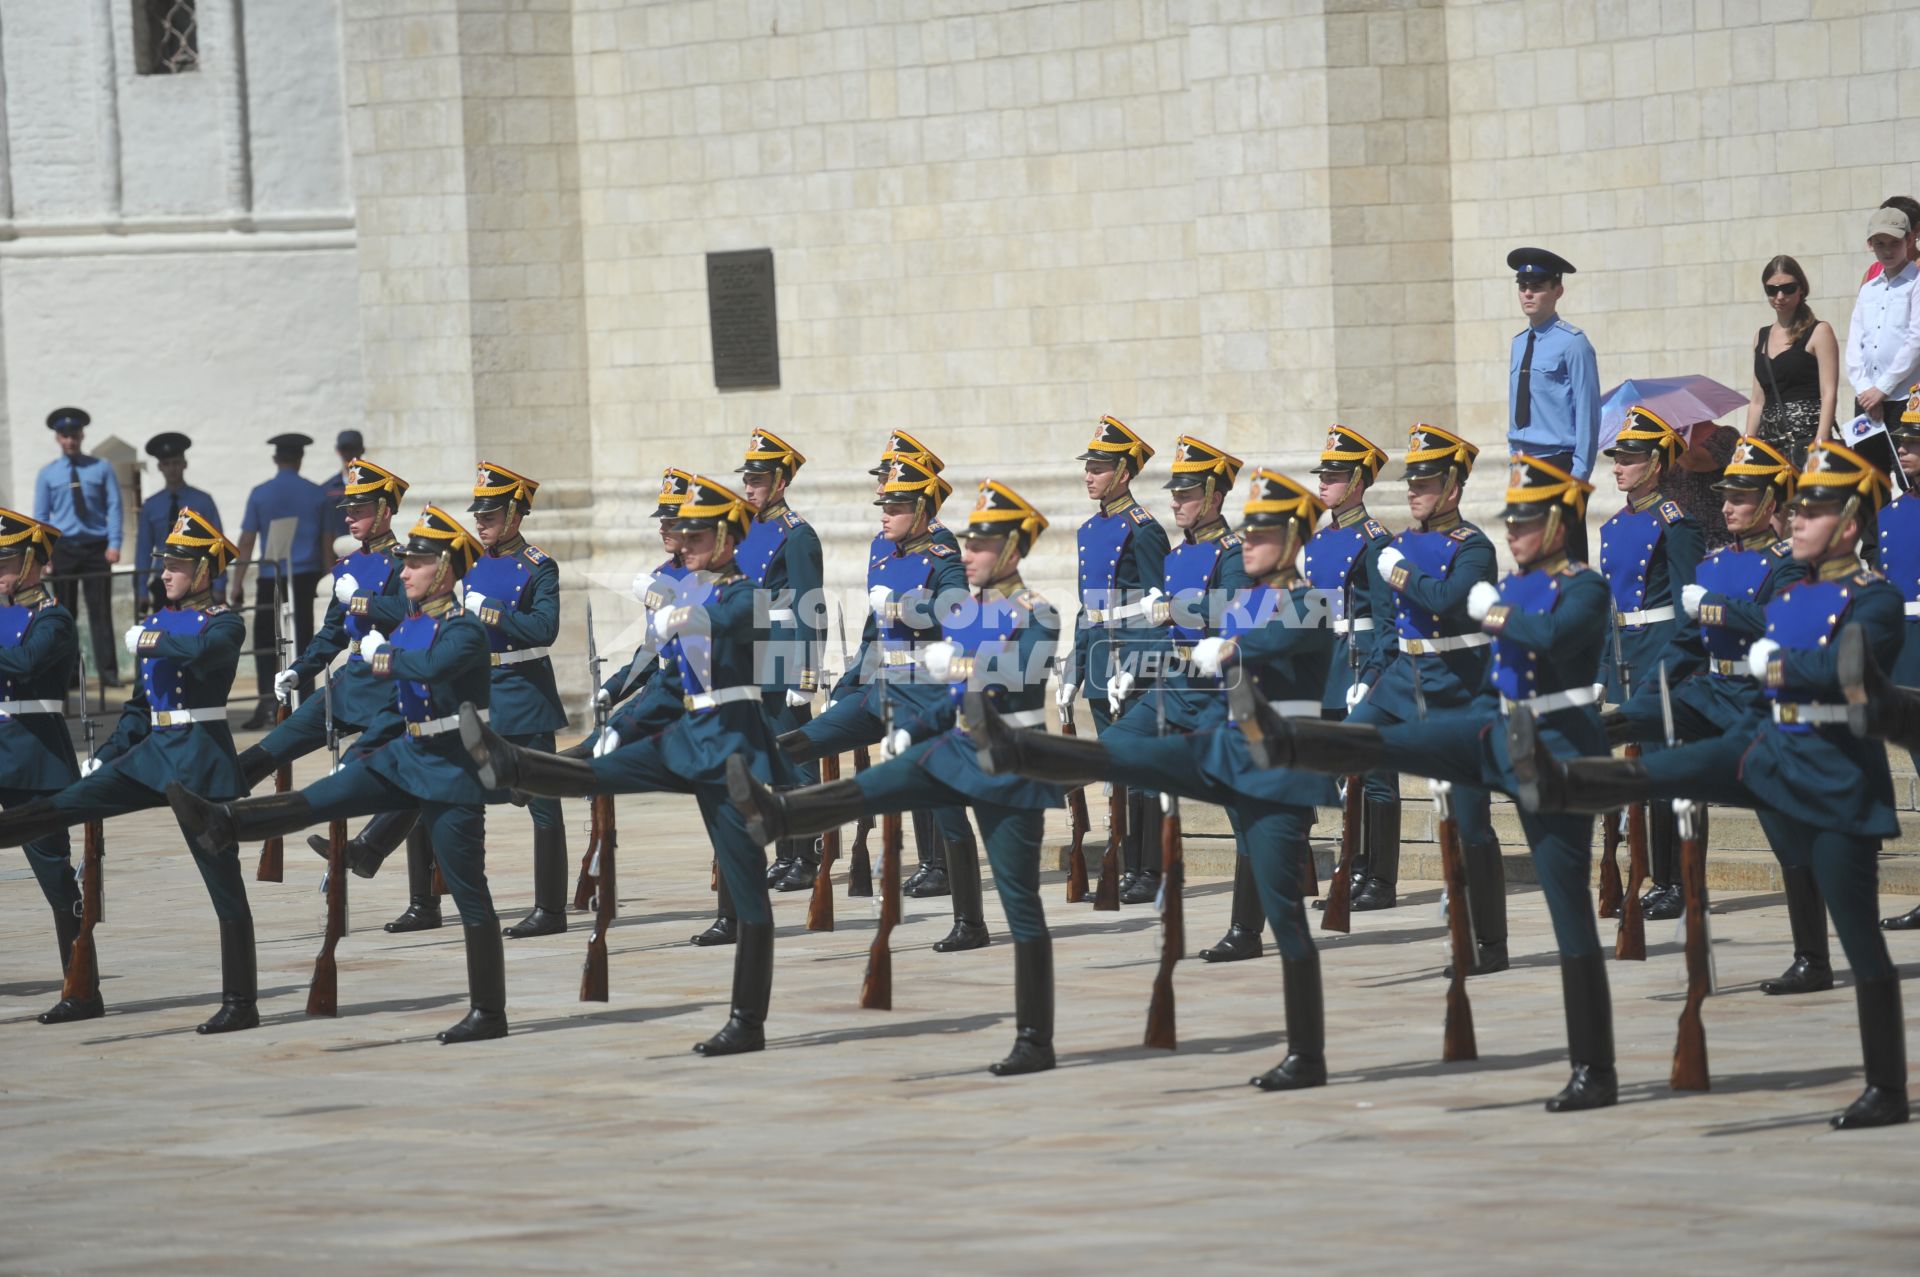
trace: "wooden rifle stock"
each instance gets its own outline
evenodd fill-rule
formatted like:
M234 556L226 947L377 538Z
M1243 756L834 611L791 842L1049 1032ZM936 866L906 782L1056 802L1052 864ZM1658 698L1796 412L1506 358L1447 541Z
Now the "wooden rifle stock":
M1352 864L1357 856L1364 816L1364 775L1352 775L1345 779L1346 790L1343 802L1343 818L1341 853L1325 903L1321 926L1322 931L1350 933Z
M336 947L347 930L347 871L345 851L347 838L345 821L337 820L329 823L328 842L328 873L326 889L326 922L321 950L317 955L305 1013L312 1016L338 1016Z
M1706 916L1705 848L1696 819L1687 825L1680 852L1685 928L1686 997L1679 1019L1669 1085L1676 1091L1710 1091L1710 1081L1702 1007L1711 985Z
M1108 821L1108 838L1102 854L1099 880L1094 895L1094 910L1099 911L1115 911L1119 909L1118 887L1120 846L1127 828L1126 805L1127 789L1116 783L1109 786Z
M882 828L881 910L875 936L870 946L869 957L859 1004L866 1009L891 1010L891 935L900 918L901 819L899 813L888 813L881 818Z
M592 865L598 848L599 826L596 818L591 822L589 841L581 860L577 875L573 898L570 908L570 912L586 912L591 908L593 885Z
M1078 903L1085 900L1088 894L1088 869L1084 851L1085 838L1090 829L1090 821L1084 788L1075 788L1067 794L1071 837L1066 894L1067 903ZM1068 737L1077 737L1077 730L1069 712L1062 711L1061 732Z
M1604 918L1620 917L1623 890L1616 853L1622 840L1620 829L1620 813L1614 812L1602 816L1602 854L1598 900L1598 916Z
M869 840L873 825L872 818L863 815L856 825L854 840L850 854L847 893L850 897L870 897L873 893ZM871 766L869 750L863 745L854 750L856 776Z
M831 872L834 862L839 858L841 834L840 828L836 826L822 833L820 858L809 904L806 925L807 931L835 931L835 922ZM819 760L821 783L830 783L840 780L839 756L830 753Z
M1144 1046L1173 1051L1177 1043L1173 973L1175 965L1184 955L1183 871L1184 867L1182 834L1177 800L1168 795L1162 831L1163 857L1162 882L1163 901L1162 920L1162 945L1158 969L1153 984L1144 1038Z
M591 843L597 854L597 882L593 897L595 916L584 959L579 1001L606 1002L609 996L608 959L608 931L617 913L617 888L615 878L615 849L617 841L612 794L596 794L591 803L593 833Z
M1465 981L1475 964L1475 958L1471 911L1456 823L1449 808L1443 810L1438 836L1447 900L1447 909L1452 969L1446 996L1446 1010L1443 1034L1443 1060L1451 1062L1477 1059L1477 1043Z
M283 882L284 864L284 839L277 836L264 840L256 871L256 881ZM274 793L280 795L288 793L292 787L291 766L289 762L275 770L274 777ZM276 711L276 725L284 723L290 715L290 707L283 702Z
M83 824L84 840L80 927L70 948L69 960L61 997L78 1000L91 999L97 995L99 982L97 954L93 933L95 926L105 917L102 875L103 859L103 826L101 821L91 819Z
M1622 900L1621 919L1616 938L1615 959L1644 961L1646 956L1644 915L1640 898L1642 886L1648 875L1647 811L1644 804L1636 803L1627 808L1627 840L1629 852L1628 878ZM1628 759L1637 759L1641 752L1638 745L1629 743L1624 752Z

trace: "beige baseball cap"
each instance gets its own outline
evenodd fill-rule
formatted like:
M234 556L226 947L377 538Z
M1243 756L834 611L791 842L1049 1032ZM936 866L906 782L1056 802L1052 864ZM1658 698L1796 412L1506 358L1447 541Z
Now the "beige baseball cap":
M1873 213L1867 226L1867 237L1870 239L1877 235L1885 234L1904 238L1913 232L1906 214L1895 208L1880 208Z

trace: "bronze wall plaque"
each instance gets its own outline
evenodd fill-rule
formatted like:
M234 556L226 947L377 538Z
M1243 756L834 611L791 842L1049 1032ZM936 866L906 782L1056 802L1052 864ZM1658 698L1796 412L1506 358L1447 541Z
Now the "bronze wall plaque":
M723 389L779 387L780 381L773 255L771 248L707 253L710 328L716 388Z

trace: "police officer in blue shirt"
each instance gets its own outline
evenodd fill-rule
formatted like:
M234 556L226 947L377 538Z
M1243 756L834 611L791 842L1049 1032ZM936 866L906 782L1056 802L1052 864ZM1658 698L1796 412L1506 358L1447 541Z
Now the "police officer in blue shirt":
M1047 600L1024 586L1018 567L1048 522L1036 508L1003 482L985 480L966 526L962 553L972 597L955 603L938 640L917 651L921 667L944 694L900 720L897 730L912 741L889 760L850 779L776 794L755 780L743 759L729 760L728 794L759 841L816 833L860 818L923 808L972 809L980 824L1013 940L1017 1031L1013 1050L990 1070L1000 1076L1046 1071L1055 1065L1052 949L1039 892L1044 813L1062 802L1061 790L1012 775L985 774L965 722L984 700L1015 724L1044 727L1047 715L1045 686L1059 637L1059 615Z
M1599 437L1600 393L1595 352L1585 333L1558 317L1557 309L1564 292L1562 277L1576 272L1574 266L1555 253L1539 248L1518 248L1509 253L1506 264L1515 272L1521 309L1529 325L1511 341L1508 439L1511 452L1538 457L1587 481L1595 463ZM1569 528L1569 554L1574 562L1587 562L1587 535L1583 522Z
M294 517L298 523L290 551L293 636L278 635L277 594L267 582L279 580L283 565L269 561L260 563L261 587L256 596L251 626L256 679L262 695L242 730L264 729L273 717L274 699L269 690L284 654L277 643L291 641L291 652L304 651L312 639L314 598L320 577L332 561L330 527L334 519L323 488L298 474L305 450L313 441L303 434L285 433L271 438L277 472L274 478L253 488L247 500L239 546L240 559L234 567L227 601L236 611L244 606L246 580L256 545L262 545L271 523L278 518ZM304 696L312 687L305 681L299 687Z
M78 654L77 634L71 613L44 587L44 576L60 533L53 527L10 510L0 510L0 761L5 763L5 780L0 782L0 808L11 810L64 789L79 777L73 744L62 715L68 679ZM65 826L23 846L27 860L52 911L63 974L69 965L73 943L80 930L81 897L71 860L69 835ZM95 1018L105 1013L97 984L89 995L62 999L38 1017L43 1024Z
M820 688L817 664L823 636L823 558L818 534L787 502L788 487L807 458L777 435L763 428L753 432L740 470L744 495L757 509L756 518L737 555L743 572L760 588L772 625L772 639L762 665L769 712L779 731L796 730L811 719L814 693ZM779 845L768 873L769 886L784 893L812 888L821 854L815 839L794 839ZM816 762L800 768L806 784L819 779Z
M455 591L478 557L480 545L443 509L427 506L409 533L400 576L411 609L389 636L375 629L360 644L374 678L391 681L406 731L299 792L213 803L193 785L170 784L166 794L183 828L198 847L287 835L320 823L391 811L418 811L462 918L470 999L468 1015L437 1037L446 1044L501 1038L508 1034L503 943L485 873L485 804L505 801L505 795L481 780L458 735L461 707L486 714L492 683L487 628L459 607Z
M119 562L122 533L122 508L118 479L111 464L83 452L84 432L91 419L83 409L63 406L49 414L46 425L55 432L62 456L41 469L36 478L33 518L51 525L60 533L49 574L61 605L77 616L74 576L86 575L78 584L85 600L96 671L104 686L121 687L111 616L108 570Z
M1790 535L1794 557L1809 568L1810 577L1784 590L1765 606L1767 633L1748 648L1747 668L1771 701L1771 722L1634 759L1559 759L1537 748L1531 719L1516 713L1509 721L1510 751L1523 809L1598 813L1633 802L1681 798L1757 809L1774 854L1783 864L1808 866L1815 875L1853 974L1867 1086L1832 1125L1844 1129L1904 1123L1909 1114L1900 978L1876 921L1878 854L1882 839L1899 836L1899 820L1881 733L1908 745L1913 737L1898 733L1904 709L1873 674L1896 659L1903 638L1901 591L1858 560L1862 535L1890 494L1888 475L1858 453L1830 442L1813 445L1796 485Z
M1118 657L1146 646L1159 647L1146 638L1154 628L1150 615L1163 585L1170 539L1158 520L1132 496L1131 485L1155 451L1123 422L1103 416L1087 449L1076 458L1084 462L1084 482L1088 497L1099 504L1098 512L1082 522L1077 534L1079 603L1072 646L1059 681L1057 702L1062 713L1070 713L1073 697L1084 689L1097 735L1105 736L1116 716L1107 688ZM1123 892L1140 870L1142 832L1138 820L1129 820L1122 846L1126 873L1120 885ZM1123 793L1119 797L1121 812L1130 813L1140 804Z
M1659 667L1665 664L1669 683L1676 683L1704 665L1696 624L1679 606L1684 587L1693 583L1705 547L1701 525L1659 491L1668 468L1686 451L1686 439L1654 412L1635 404L1606 455L1612 459L1617 486L1627 495L1627 505L1602 525L1600 566L1615 599L1615 646L1604 655L1596 680L1605 683L1609 700L1617 704L1657 684ZM1655 804L1648 812L1648 848L1653 885L1641 901L1649 919L1675 919L1683 910L1677 875L1678 832L1672 808Z
M74 824L163 806L167 788L178 781L223 798L243 792L225 706L245 633L241 618L213 600L211 584L232 561L236 549L208 520L186 507L158 552L168 604L128 629L124 640L137 665L138 688L126 704L112 735L81 768L81 779L49 798L36 800L0 815L0 846L26 845ZM254 929L235 842L191 842L191 851L220 922L223 1006L197 1029L205 1034L254 1028L258 1024Z
M137 609L151 610L165 604L157 572L149 574L145 566L177 521L180 508L189 506L202 514L216 529L222 526L216 504L211 495L184 482L190 438L181 432L166 432L154 436L145 445L146 454L154 457L164 484L163 489L142 502L137 517L138 526L133 580ZM215 581L216 597L223 593L225 582Z

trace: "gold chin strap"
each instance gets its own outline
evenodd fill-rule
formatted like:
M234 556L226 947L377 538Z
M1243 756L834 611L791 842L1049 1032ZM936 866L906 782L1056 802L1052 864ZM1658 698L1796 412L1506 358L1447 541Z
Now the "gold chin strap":
M1829 555L1838 550L1843 536L1846 523L1858 514L1860 503L1858 493L1849 496L1842 509L1826 548Z
M1003 540L1003 544L997 556L990 584L996 584L1008 575L1012 565L1017 562L1017 540L1019 535L1017 531L1008 534Z
M1547 514L1541 542L1541 550L1536 562L1549 556L1555 552L1552 546L1555 533L1563 524L1562 506L1556 501L1549 510Z
M429 598L439 594L446 583L451 567L451 553L443 552L438 557L436 573L428 593Z
M210 590L212 559L205 557L199 559L193 580L188 592L189 596Z

